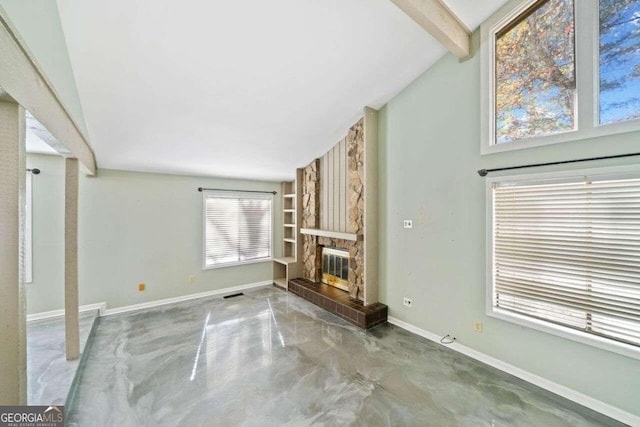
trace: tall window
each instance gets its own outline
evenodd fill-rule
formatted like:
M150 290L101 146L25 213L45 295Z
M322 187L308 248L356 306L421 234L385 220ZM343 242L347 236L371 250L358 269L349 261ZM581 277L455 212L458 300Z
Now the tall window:
M575 98L576 92L573 0L548 0L539 2L496 35L496 142L501 143L543 135L552 134L575 129Z
M606 124L640 118L640 0L599 0L599 73L600 101L599 115L601 124Z
M569 329L582 334L632 346L640 358L640 173L633 175L598 175L522 181L511 178L494 178L490 180L490 205L492 209L490 239L492 249L490 271L491 281L488 294L489 314L510 320L517 319Z
M204 198L205 241L204 268L211 268L263 261L271 259L272 255L272 196L251 196L235 194L205 193Z
M483 153L587 138L636 130L640 130L640 0L512 0L510 10L496 14L482 26Z

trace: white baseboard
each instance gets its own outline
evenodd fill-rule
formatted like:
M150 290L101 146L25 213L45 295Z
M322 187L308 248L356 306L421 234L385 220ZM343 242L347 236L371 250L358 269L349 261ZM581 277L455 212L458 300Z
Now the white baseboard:
M159 300L109 309L103 314L105 316L141 310L164 305L201 298L206 297L221 295L231 294L236 292L270 286L273 286L273 281L271 280L258 282L220 289L193 294L177 297Z
M34 321L38 320L51 319L59 317L63 317L65 313L65 309L63 309L49 311L31 314L27 315L27 321ZM100 315L104 314L106 310L106 302L98 303L80 306L79 309L80 313L88 311L98 310Z
M442 337L430 332L424 330L413 325L393 317L389 315L388 322L401 328L463 354L535 385L586 407L601 413L609 417L631 426L640 426L640 417L559 384L514 366L495 358L455 342L447 345L439 343Z

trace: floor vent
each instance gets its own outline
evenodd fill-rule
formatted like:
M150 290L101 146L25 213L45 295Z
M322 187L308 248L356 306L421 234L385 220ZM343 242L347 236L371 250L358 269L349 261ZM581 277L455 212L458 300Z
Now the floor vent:
M245 294L241 293L235 293L237 294L233 294L222 297L225 299L232 298L240 296L242 296Z

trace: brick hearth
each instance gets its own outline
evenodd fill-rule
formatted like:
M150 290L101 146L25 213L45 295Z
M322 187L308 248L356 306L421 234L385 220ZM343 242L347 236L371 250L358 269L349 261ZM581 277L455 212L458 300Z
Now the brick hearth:
M385 304L380 303L376 303L365 306L362 301L350 297L348 293L336 288L319 282L315 282L305 279L296 279L289 281L288 288L289 291L316 305L334 314L363 329L369 329L387 322L388 308Z

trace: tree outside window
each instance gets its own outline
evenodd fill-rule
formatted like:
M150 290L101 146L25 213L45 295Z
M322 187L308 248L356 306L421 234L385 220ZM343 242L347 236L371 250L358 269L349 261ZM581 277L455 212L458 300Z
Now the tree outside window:
M500 144L535 137L550 135L576 130L579 105L577 94L575 41L576 33L574 0L545 0L536 2L526 11L495 35L495 143ZM600 0L599 5L599 124L606 124L640 118L640 0Z

